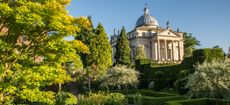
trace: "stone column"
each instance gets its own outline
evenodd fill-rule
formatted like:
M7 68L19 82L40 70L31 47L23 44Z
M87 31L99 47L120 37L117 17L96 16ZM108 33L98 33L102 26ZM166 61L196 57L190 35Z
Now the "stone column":
M167 57L167 42L168 41L164 40L164 45L165 49L164 47L165 51L165 60L166 62L168 58Z
M179 62L181 59L180 54L181 56L180 51L180 41L178 41L178 58Z
M156 60L160 61L160 42L158 38L157 41L157 57L158 59Z
M172 56L172 59L170 60L174 61L174 41L172 39L172 46L171 44L172 49L171 47Z

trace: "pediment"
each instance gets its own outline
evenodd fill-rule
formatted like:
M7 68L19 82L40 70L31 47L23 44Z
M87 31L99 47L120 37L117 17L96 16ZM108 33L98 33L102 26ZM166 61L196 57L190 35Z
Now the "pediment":
M166 29L162 31L157 34L157 35L162 36L176 37L182 37L178 34L177 34L171 30L170 29Z

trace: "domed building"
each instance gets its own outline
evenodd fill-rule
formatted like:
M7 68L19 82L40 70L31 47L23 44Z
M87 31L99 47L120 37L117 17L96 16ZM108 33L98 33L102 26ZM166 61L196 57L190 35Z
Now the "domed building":
M182 61L183 59L184 54L183 39L183 35L184 33L179 31L179 29L175 30L177 31L171 30L173 29L169 27L169 22L167 22L167 27L165 28L160 27L156 18L150 15L149 10L146 6L144 9L144 14L137 19L135 28L131 31L127 33L128 40L130 41L131 55L132 60L134 63L136 53L136 49L140 46L144 46L144 51L147 58L157 62L160 63L178 63ZM111 38L110 42L113 49L113 56L114 57L116 50L116 41L118 37L115 33L114 34ZM113 63L115 60L113 57Z

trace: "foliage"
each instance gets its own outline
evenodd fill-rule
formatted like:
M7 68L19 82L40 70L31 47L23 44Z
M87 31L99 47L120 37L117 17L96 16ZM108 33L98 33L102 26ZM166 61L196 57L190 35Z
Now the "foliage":
M102 25L101 26L100 22L95 30L95 37L92 39L91 40L89 45L90 53L87 57L86 59L87 61L87 65L90 66L92 67L90 68L97 68L99 76L100 75L105 75L107 71L107 70L112 64L112 49L109 42L107 35Z
M140 59L146 59L146 54L145 53L144 46L142 45L140 45L136 50L135 60Z
M107 96L109 96L108 101L107 99L106 105L124 105L128 102L127 101L124 95L119 93L111 93Z
M110 69L109 70L107 74L104 78L103 81L102 86L108 87L109 86L116 86L127 85L136 86L138 84L139 80L138 81L139 73L139 72L134 70L134 69L131 68L124 65L115 65L117 66L113 67Z
M218 48L206 48L204 49L198 49L193 52L193 59L194 63L200 63L200 64L204 62L220 61L224 61L225 57L224 59L224 53L222 49Z
M197 45L200 45L200 43L195 37L194 38L190 32L190 34L186 33L184 33L184 49L185 57L192 56L192 52L195 50Z
M154 74L156 79L154 81L154 89L157 90L164 89L165 85L164 73L161 71L156 71L158 72L154 72L156 73Z
M55 104L58 105L70 105L77 104L77 99L73 94L64 92L59 92L57 95Z
M230 46L228 50L227 58L230 58Z
M75 32L81 30L80 25L85 25L84 22L80 23L74 21L78 20L73 17L68 15L68 13L65 9L66 5L71 1L69 0L0 0L0 33L1 31L0 40L0 104L24 103L35 103L37 102L47 104L54 104L55 100L55 93L44 89L46 86L62 84L71 80L70 75L66 71L66 70L63 66L64 63L69 62L73 62L73 70L81 70L82 66L80 58L76 53L76 49L82 52L87 52L88 48L83 44L79 41L65 41L64 38L70 35L76 36ZM2 31L3 28L6 31Z
M78 35L74 38L77 40L78 40L82 41L85 45L89 46L89 45L91 41L95 36L94 31L93 24L91 20L91 17L85 18L86 17L81 17L75 21L78 23L85 23L85 25L78 26L82 29L81 30L76 32L77 34ZM83 61L84 67L90 66L86 64L88 63L87 62L86 59L88 55L87 53L82 53L78 52L81 57L82 63Z
M177 79L174 83L174 85L175 89L179 92L178 93L183 95L187 93L188 91L187 87L186 89L185 86L187 82L187 76L189 75L189 71L187 70L184 70L180 71L181 72L177 75Z
M178 96L178 94L170 93L162 92L158 92L150 90L115 90L117 91L113 91L111 92L116 92L121 93L126 95L130 94L134 94L138 92L139 93L144 96L157 97L163 97L174 96Z
M196 66L196 71L192 74L188 76L188 81L186 87L189 88L189 94L188 92L189 97L205 97L224 98L229 98L230 90L229 92L230 84L230 69L226 63L213 62L211 63L203 62L205 63Z
M129 41L128 41L126 32L124 27L122 27L122 29L117 41L116 47L116 51L115 56L114 56L116 60L116 64L121 64L130 66L131 64L131 56L130 54L131 50L129 46Z
M230 101L226 100L211 98L199 98L197 99L190 99L182 100L170 101L166 102L166 105L229 105L230 103Z
M142 105L141 100L142 102L142 95L138 92L137 91L134 95L134 104L137 105Z
M126 105L127 103L126 99L124 95L119 93L111 93L100 92L96 93L89 93L89 95L87 96L80 96L80 97L79 101L80 105Z
M143 105L165 105L165 102L169 101L172 100L170 101L175 100L180 100L187 99L185 97L181 96L174 96L160 97L156 97L142 96L142 100L141 100ZM134 98L133 95L127 95L128 101L130 103L134 102Z

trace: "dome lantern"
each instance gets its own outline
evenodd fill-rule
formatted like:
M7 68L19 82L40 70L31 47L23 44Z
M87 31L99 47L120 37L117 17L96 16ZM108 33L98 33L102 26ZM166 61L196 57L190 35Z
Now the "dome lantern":
M158 22L157 22L156 18L150 15L149 10L147 7L147 5L146 3L144 10L144 15L143 15L140 17L139 18L136 23L136 27L145 26L158 26Z

